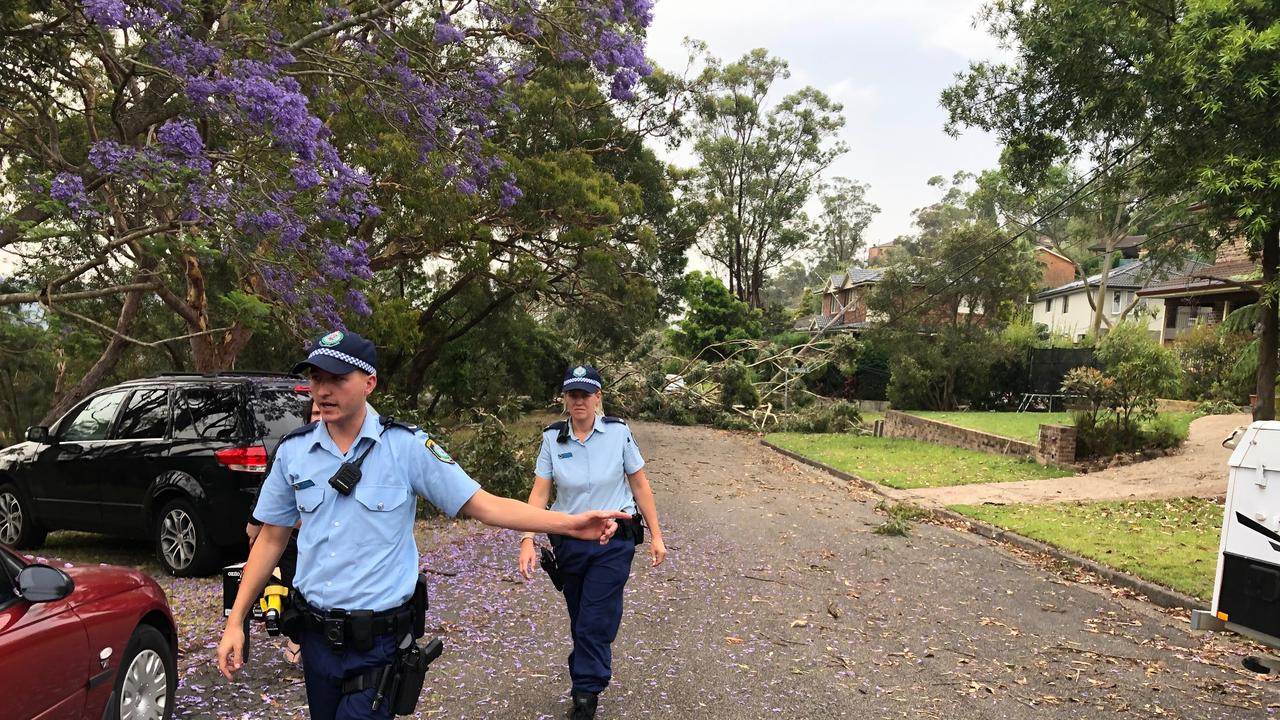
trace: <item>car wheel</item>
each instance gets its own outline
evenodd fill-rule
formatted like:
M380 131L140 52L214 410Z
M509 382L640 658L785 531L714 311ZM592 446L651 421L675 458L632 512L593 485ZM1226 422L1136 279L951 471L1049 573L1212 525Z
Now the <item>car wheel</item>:
M39 525L31 513L30 505L12 484L0 485L0 544L5 544L15 548L35 548L43 544L48 532Z
M209 539L202 519L190 501L183 499L178 499L167 503L156 517L154 532L155 545L158 559L167 572L177 577L190 577L208 574L216 565L218 552Z
M134 632L127 645L117 672L115 687L106 716L110 720L169 720L173 717L177 675L174 652L162 634L151 625L140 625Z

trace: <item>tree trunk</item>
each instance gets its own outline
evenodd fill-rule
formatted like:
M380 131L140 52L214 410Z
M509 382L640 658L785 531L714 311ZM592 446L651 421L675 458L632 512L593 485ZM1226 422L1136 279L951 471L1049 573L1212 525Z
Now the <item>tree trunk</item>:
M232 369L238 356L252 337L252 331L242 326L238 320L234 321L229 329L221 333L208 334L210 328L206 285L198 258L186 253L183 257L187 287L186 299L180 298L163 286L158 291L162 299L183 318L190 333L201 333L190 338L194 370L198 372L209 373Z
M114 335L98 360L74 386L64 392L57 395L51 407L39 423L48 426L95 389L106 375L113 371L123 354L128 342L123 338L131 329L140 308L143 290L134 290L126 294L123 306L118 319Z
M1278 336L1280 336L1280 323L1273 291L1277 278L1277 266L1280 261L1280 224L1273 222L1262 237L1262 257L1263 291L1260 301L1263 305L1261 336L1259 342L1259 362L1256 393L1259 398L1254 410L1254 420L1275 420L1275 388L1277 369Z
M1099 337L1106 305L1106 296L1108 285L1109 274L1112 269L1114 258L1114 252L1113 248L1116 241L1112 238L1108 240L1099 282L1094 310L1094 316L1091 326L1091 335L1096 343Z

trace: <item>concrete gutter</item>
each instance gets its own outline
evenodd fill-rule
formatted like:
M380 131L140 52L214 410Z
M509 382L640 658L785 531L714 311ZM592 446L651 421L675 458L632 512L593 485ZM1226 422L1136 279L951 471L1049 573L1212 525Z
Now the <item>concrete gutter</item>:
M777 446L761 438L761 444L787 457L859 486L881 497L901 503L908 504L930 513L936 518L963 524L973 532L998 542L1005 543L1027 551L1044 554L1100 576L1115 585L1133 590L1144 595L1154 604L1165 608L1204 609L1208 603L1177 591L1101 564L1062 549L961 514L946 508L921 506L916 498L906 492L872 482Z

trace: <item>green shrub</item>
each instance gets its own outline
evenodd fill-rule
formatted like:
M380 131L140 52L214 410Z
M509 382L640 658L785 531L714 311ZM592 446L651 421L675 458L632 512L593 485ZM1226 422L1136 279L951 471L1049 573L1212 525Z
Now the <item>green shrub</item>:
M1157 416L1127 432L1122 431L1118 417L1112 414L1092 416L1076 411L1073 415L1077 432L1077 458L1106 457L1117 453L1149 449L1164 450L1180 447L1187 438L1187 431L1170 417Z
M756 431L757 429L747 417L734 413L722 413L710 424L720 429L736 431Z
M860 410L856 404L844 400L816 403L786 417L769 430L773 432L827 433L842 433L858 431L862 429Z
M1183 398L1192 400L1237 402L1245 399L1251 390L1249 384L1243 384L1234 378L1232 372L1242 349L1249 341L1248 334L1223 332L1220 326L1198 322L1191 330L1174 342L1173 348L1184 372Z
M1185 432L1166 419L1156 418L1156 398L1176 391L1181 374L1175 355L1149 335L1145 327L1132 321L1114 327L1099 344L1097 356L1105 369L1077 368L1067 372L1061 387L1064 394L1070 396L1077 433L1077 457L1096 457L1110 455L1120 451L1177 448L1185 439Z
M754 378L752 371L740 362L729 362L721 370L718 378L721 388L720 397L721 409L728 411L735 406L740 406L746 409L756 408L760 403L760 396L753 384Z
M539 440L516 437L497 416L486 413L480 415L473 433L454 448L453 456L485 490L495 495L523 500L527 498L532 486L534 469Z

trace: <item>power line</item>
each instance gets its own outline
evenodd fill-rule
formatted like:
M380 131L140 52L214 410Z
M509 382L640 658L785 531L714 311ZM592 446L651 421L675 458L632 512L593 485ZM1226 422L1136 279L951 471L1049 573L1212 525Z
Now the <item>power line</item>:
M1107 172L1125 160L1147 142L1145 137L1132 145L1110 162L1095 168L1085 182L1071 191L1052 208L1044 212L1031 222L1024 224L1022 229L977 258L962 269L959 275L952 279L946 279L941 289L929 295L908 309L905 314L909 316L938 297L949 288L967 277L977 268L993 257L1000 251L1008 247L1034 227L1049 218L1054 216L1076 200L1079 195L1097 181ZM1002 223L978 245L982 244L985 240L997 237L1012 220L1007 220Z

